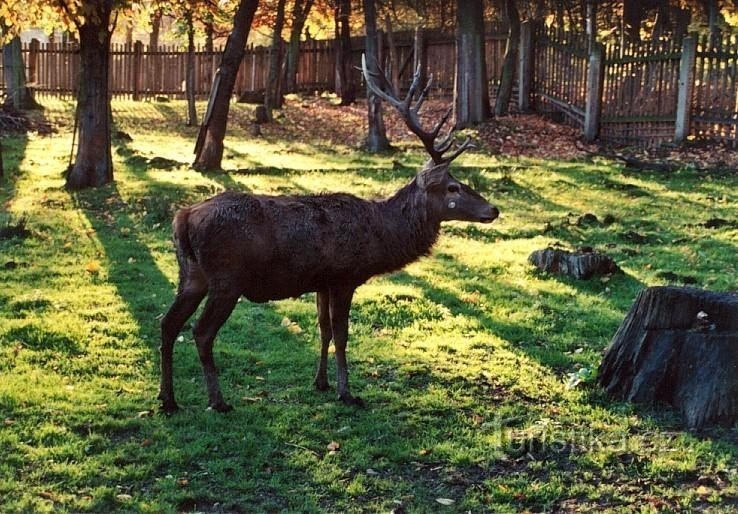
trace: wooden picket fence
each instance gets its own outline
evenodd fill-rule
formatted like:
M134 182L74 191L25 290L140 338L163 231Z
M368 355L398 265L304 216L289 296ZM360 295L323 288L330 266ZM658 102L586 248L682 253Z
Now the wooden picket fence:
M738 35L727 35L718 42L690 36L683 41L664 41L604 46L597 44L591 50L584 36L525 24L521 33L521 53L516 86L518 107L552 116L582 129L584 136L627 143L652 145L674 140L701 139L721 141L738 148ZM179 47L161 46L154 50L138 42L133 45L113 45L111 49L110 86L111 95L139 100L156 96L183 97L187 53ZM78 88L79 55L75 45L33 41L23 47L28 77L38 95L71 96ZM302 43L297 72L297 90L304 92L334 90L334 41L310 40ZM426 73L434 76L432 95L450 95L453 90L455 66L455 39L437 31L427 30L424 37ZM264 91L267 79L270 48L249 46L246 50L236 81L235 95ZM492 97L499 81L506 44L506 32L501 25L489 26L486 38L487 71ZM208 51L200 46L195 51L195 95L203 99L208 96L213 76L220 61L222 47ZM394 37L400 84L407 86L413 74L413 34L399 31ZM356 36L352 41L355 82L360 85L362 78L358 69L365 39ZM386 58L389 51L385 41L383 52ZM0 66L0 88L3 83Z
M179 46L160 46L154 49L138 42L132 45L112 44L110 64L110 91L113 96L137 99L160 95L171 97L184 97L187 52ZM76 44L42 43L35 40L22 46L29 81L39 95L60 97L73 95L78 88L79 56ZM296 82L298 92L333 90L335 85L335 48L333 40L310 40L301 43ZM434 93L447 94L452 91L454 79L455 47L454 38L436 31L426 31L427 73L434 74ZM250 45L246 50L236 81L235 94L264 91L268 77L270 47ZM222 46L209 51L199 45L194 51L195 69L195 95L203 99L208 96L215 71L220 61ZM488 77L492 84L498 83L507 39L504 32L497 29L486 36ZM402 81L409 81L412 75L413 38L410 32L399 32L394 35ZM357 84L363 81L359 69L364 46L364 37L354 37L352 41L352 59L354 63L354 79ZM0 88L2 88L2 68L0 64ZM386 56L388 51L386 42L384 50Z

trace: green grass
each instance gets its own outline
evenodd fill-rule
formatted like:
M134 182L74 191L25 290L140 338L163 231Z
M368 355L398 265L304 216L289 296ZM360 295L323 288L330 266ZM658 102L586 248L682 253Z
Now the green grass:
M737 221L738 175L627 173L609 161L569 162L518 160L474 154L460 158L453 172L493 201L503 214L492 226L447 223L434 254L392 275L376 278L358 290L352 311L349 356L353 391L369 402L366 411L349 408L311 387L319 347L313 296L261 305L242 301L219 334L215 350L225 396L237 408L226 416L205 410L206 392L190 331L185 329L175 351L175 387L182 411L168 418L157 413L159 319L173 299L177 268L170 240L170 220L176 208L228 188L265 193L348 191L367 197L387 195L410 179L424 157L415 144L395 155L375 157L342 146L328 150L318 141L254 140L237 126L228 140L224 167L234 173L200 174L183 166L167 171L142 164L154 155L189 163L195 130L182 127L183 104L114 103L116 121L134 140L115 149L116 184L72 195L61 188L70 146L68 103L48 102L46 115L67 125L51 137L8 137L3 140L6 175L0 190L0 227L26 216L29 235L0 242L0 511L388 512L401 501L407 512L634 511L734 511L738 502L738 437L735 429L693 434L684 431L679 418L668 410L640 408L607 400L591 382L567 390L568 375L584 368L596 371L602 352L641 288L666 283L669 272L713 290L738 290L735 255L738 245L736 224L710 230L701 225L711 217ZM558 242L567 247L587 245L610 252L624 271L606 280L574 281L536 272L526 263L530 252ZM613 222L578 226L575 220L587 211ZM237 106L235 116L246 116L245 107Z

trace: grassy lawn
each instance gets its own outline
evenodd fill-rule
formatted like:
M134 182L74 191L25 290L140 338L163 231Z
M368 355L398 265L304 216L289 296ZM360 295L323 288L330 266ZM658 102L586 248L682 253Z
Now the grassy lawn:
M668 409L644 409L607 400L589 379L574 388L567 387L571 374L596 372L602 353L637 294L644 286L688 282L714 290L737 290L738 175L628 173L609 161L569 162L524 160L469 153L454 164L454 173L495 203L503 214L493 225L446 224L434 254L394 274L376 278L358 290L352 311L349 356L353 392L368 401L367 410L354 410L335 401L335 392L315 392L312 383L319 347L313 296L259 305L242 300L220 333L215 348L224 395L237 408L226 416L205 410L207 399L191 331L184 330L175 349L175 386L182 411L168 418L157 413L159 320L173 299L177 273L169 226L175 209L227 188L273 194L345 190L366 197L387 196L409 180L425 158L417 144L405 144L394 155L375 157L350 148L306 140L254 139L242 123L235 123L226 145L225 173L201 174L182 166L161 170L148 163L153 156L189 163L196 129L183 128L184 104L114 102L115 121L134 140L115 143L116 184L72 195L61 189L71 143L70 105L57 101L47 104L47 117L64 125L52 137L14 136L3 139L6 178L0 184L0 228L25 216L28 235L0 240L0 511L388 512L401 504L406 512L673 511L735 512L738 501L738 432L734 429L692 435ZM590 245L615 257L623 272L601 280L575 281L536 272L526 262L530 252L557 243L569 248ZM584 213L596 214L598 224L576 224ZM704 223L718 217L730 223L710 230ZM246 119L248 108L237 105L234 119Z

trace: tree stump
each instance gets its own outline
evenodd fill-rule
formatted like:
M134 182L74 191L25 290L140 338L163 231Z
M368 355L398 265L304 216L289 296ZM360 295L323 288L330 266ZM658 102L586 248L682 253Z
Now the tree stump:
M604 356L599 373L599 383L611 397L639 403L668 403L682 413L690 429L699 429L714 425L732 426L738 419L738 294L713 292L698 289L668 286L651 288L641 291L630 311L616 333Z
M528 261L540 269L551 273L570 276L576 279L588 279L596 275L602 275L617 272L619 268L609 256L600 253L589 249L572 253L561 249L547 248L543 250L536 250L529 256Z

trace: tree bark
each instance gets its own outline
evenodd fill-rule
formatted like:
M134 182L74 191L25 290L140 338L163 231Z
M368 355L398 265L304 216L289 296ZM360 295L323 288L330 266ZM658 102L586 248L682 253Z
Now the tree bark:
M276 107L281 107L282 103L281 99L280 74L280 67L282 52L282 30L284 25L286 0L278 0L277 10L269 56L269 66L267 82L265 90L264 103L266 114L269 121L273 121L273 115L272 110Z
M93 3L96 16L86 16L84 23L79 26L80 51L80 84L77 99L78 131L78 146L75 162L67 173L65 187L71 190L78 190L91 187L98 187L113 181L113 170L111 150L111 113L108 87L109 51L111 34L109 29L113 0L106 0Z
M335 34L336 56L336 91L341 99L340 105L349 105L355 102L356 96L356 86L353 79L352 69L350 28L351 0L337 0L335 11Z
M456 128L464 128L486 120L490 117L488 85L485 56L484 25L484 13L482 0L458 0L457 6L456 35L456 66L454 96L454 113Z
M515 0L506 0L506 5L505 12L509 27L505 56L503 62L502 73L497 95L495 106L495 115L500 116L507 115L509 105L512 95L513 86L516 67L519 42L520 38L520 20L517 8L515 4Z
M368 135L365 143L365 147L367 151L375 153L389 150L391 147L387 138L385 126L383 120L381 99L367 87L368 124L369 123ZM379 61L378 38L376 20L376 9L375 0L363 0L365 18L366 34L365 52L368 66L374 66L378 65Z
M303 30L313 4L314 0L295 0L292 11L292 27L290 35L286 58L286 75L285 92L297 92L296 82L297 70L299 59L300 41Z
M3 62L5 89L7 97L5 102L17 110L22 110L35 109L40 107L34 97L33 90L27 86L24 62L22 56L21 39L16 36L3 46Z
M194 44L195 29L193 19L193 12L188 8L185 13L188 41L188 48L186 64L186 95L188 108L187 125L192 126L197 125L197 116L195 100L195 42Z
M718 293L697 289L668 286L648 288L640 293L630 311L616 333L602 361L598 380L607 393L616 398L641 403L668 403L681 412L690 428L697 429L715 424L732 425L738 420L738 296L734 293Z
M196 157L193 166L199 169L208 170L219 170L221 166L230 100L234 88L238 70L244 54L244 49L259 0L241 0L234 17L234 27L227 40L219 68L219 81L213 81L218 90L211 92L211 99L208 109L209 115L202 121L201 132L196 145Z
M159 39L160 29L161 23L162 13L160 9L156 8L151 15L151 31L149 34L149 51L157 51L159 44Z

